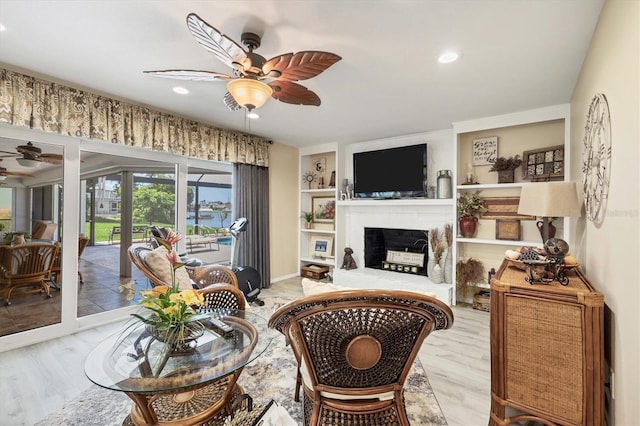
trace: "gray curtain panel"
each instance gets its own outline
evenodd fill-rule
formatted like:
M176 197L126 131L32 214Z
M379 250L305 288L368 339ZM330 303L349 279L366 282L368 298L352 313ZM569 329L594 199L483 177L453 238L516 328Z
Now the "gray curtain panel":
M241 237L240 248L238 258L238 266L249 266L255 268L261 275L261 288L270 288L270 258L269 249L270 245L269 234L269 177L268 168L248 164L236 163L234 167L234 179L233 186L235 195L233 204L236 212L236 217L247 217L248 225L246 230Z

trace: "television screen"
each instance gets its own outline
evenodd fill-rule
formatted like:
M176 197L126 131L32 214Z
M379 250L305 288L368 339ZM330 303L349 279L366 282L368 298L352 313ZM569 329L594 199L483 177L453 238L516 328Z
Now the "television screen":
M354 198L396 198L425 197L424 181L427 173L427 147L425 143L418 145L408 146L372 151L354 153L353 158L354 182Z

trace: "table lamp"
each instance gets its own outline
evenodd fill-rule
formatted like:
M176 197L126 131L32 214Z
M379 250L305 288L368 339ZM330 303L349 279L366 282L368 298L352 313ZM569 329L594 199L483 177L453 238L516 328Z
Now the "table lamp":
M578 201L577 192L577 188L575 182L540 182L527 184L522 187L518 209L518 214L532 215L543 218L543 230L542 234L543 244L549 239L549 217L579 217L581 214L581 207Z

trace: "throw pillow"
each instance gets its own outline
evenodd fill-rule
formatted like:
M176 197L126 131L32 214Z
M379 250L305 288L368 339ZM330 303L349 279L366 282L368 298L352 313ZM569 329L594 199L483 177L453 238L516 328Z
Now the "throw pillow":
M156 276L169 285L172 284L171 265L167 257L168 251L164 246L161 246L147 253L144 258L146 265ZM185 268L180 266L175 272L176 277L180 290L192 289L191 280Z

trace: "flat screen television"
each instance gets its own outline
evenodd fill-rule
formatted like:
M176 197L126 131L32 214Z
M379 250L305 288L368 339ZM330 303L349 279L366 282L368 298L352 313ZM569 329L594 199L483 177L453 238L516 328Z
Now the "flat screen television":
M427 144L407 146L371 151L354 153L353 158L354 184L354 198L417 198L426 196L424 184L427 173Z

